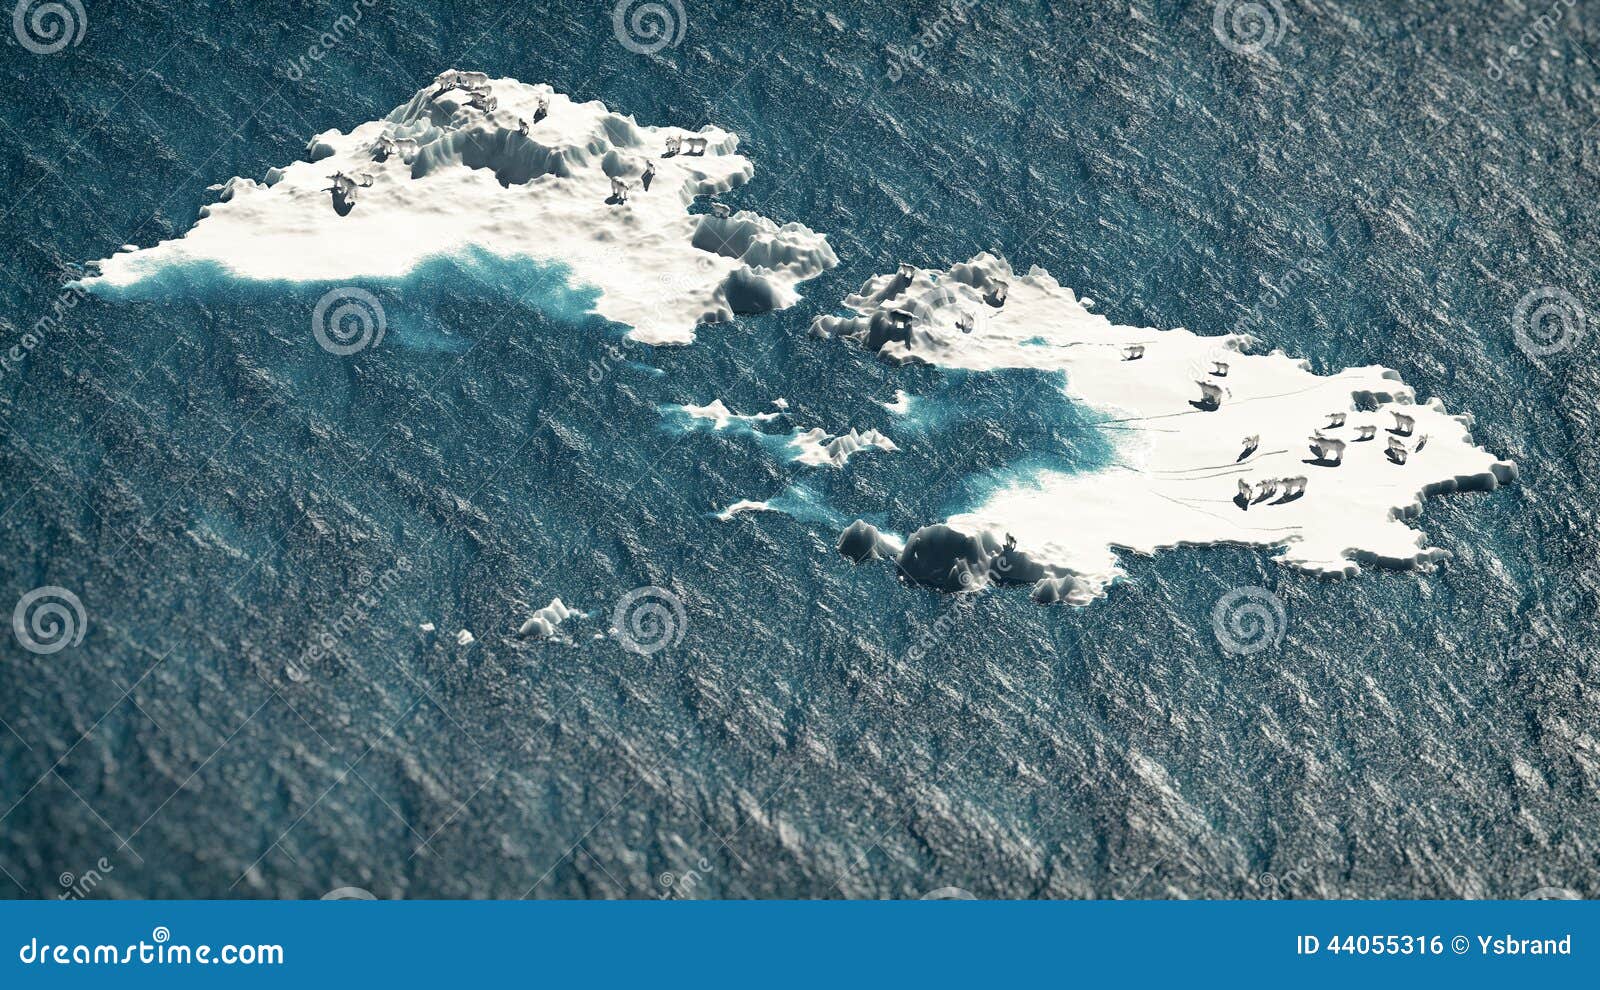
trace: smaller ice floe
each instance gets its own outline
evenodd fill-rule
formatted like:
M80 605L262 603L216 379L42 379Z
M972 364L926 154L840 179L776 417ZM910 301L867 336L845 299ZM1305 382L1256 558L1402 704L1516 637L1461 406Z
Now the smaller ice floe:
M471 631L464 628L457 633L456 639L457 645L462 646L472 645L475 641L475 637Z
M899 449L889 437L874 429L862 431L853 428L847 433L840 435L831 434L820 428L804 429L798 428L786 436L756 429L756 425L772 422L788 415L783 411L746 414L735 412L718 398L705 405L668 405L660 407L663 412L687 417L692 423L703 422L718 431L741 428L780 446L788 460L812 466L843 467L852 455L864 449L878 449L891 452ZM779 398L772 404L786 410L788 403Z
M793 484L778 494L764 501L744 499L713 515L720 521L730 521L739 515L768 512L786 515L799 522L812 523L831 529L845 525L845 518L835 510L816 492L800 484Z
M771 511L772 507L769 502L747 499L742 499L716 513L716 518L721 521L729 521L743 513Z
M554 636L557 628L568 618L574 616L582 617L582 613L568 608L558 596L545 607L538 610L522 624L518 631L518 637L541 639L547 639Z
M772 400L772 405L781 411L785 411L788 410L790 405L787 399L779 397Z
M894 415L902 416L908 414L911 408L913 397L903 390L896 390L895 397L892 402L881 402L877 403Z
M419 629L423 634L431 634L435 632L436 628L435 624L431 622L425 622L420 624Z
M678 412L693 419L709 421L715 430L725 430L737 423L753 424L773 421L781 417L781 412L742 414L734 412L718 398L703 406L688 405L664 407L666 410Z
M852 455L865 449L880 449L891 453L899 449L892 440L877 430L870 429L864 432L852 428L846 435L834 436L819 428L797 432L790 438L790 445L797 451L792 460L809 465L843 467Z

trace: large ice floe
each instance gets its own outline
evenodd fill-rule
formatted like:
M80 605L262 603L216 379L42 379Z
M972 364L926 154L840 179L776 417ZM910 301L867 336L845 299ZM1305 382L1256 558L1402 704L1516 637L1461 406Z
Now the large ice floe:
M430 257L476 249L507 258L523 256L570 267L572 282L599 288L598 314L629 327L630 337L652 345L689 343L697 325L790 306L800 299L795 286L838 263L826 237L796 223L784 224L718 204L698 215L687 208L699 197L716 197L752 179L753 163L736 152L739 137L721 128L647 127L596 102L578 103L548 87L452 69L383 119L359 125L347 134L332 129L309 142L307 160L269 171L263 183L237 177L218 187L221 197L183 237L104 258L88 288L133 286L178 263L209 263L240 279L326 282L404 276Z
M1317 574L1351 576L1365 563L1403 569L1430 564L1445 556L1412 527L1424 497L1461 490L1490 490L1516 476L1516 467L1472 443L1469 416L1452 416L1438 398L1420 402L1395 371L1373 365L1322 375L1280 351L1256 355L1260 343L1246 333L1206 337L1181 328L1167 330L1115 325L1039 267L1018 276L1006 261L985 253L941 273L903 265L897 273L873 278L845 303L855 316L817 318L816 332L852 338L887 360L974 370L1033 369L1063 372L1067 394L1103 414L1098 427L1114 436L1117 456L1112 466L1086 473L1047 472L1001 489L975 510L915 531L893 555L910 580L954 590L998 582L1031 582L1035 600L1088 604L1122 573L1115 550L1147 554L1179 546L1230 544L1278 548L1281 561ZM856 560L887 555L891 545L863 522L842 538L840 550Z

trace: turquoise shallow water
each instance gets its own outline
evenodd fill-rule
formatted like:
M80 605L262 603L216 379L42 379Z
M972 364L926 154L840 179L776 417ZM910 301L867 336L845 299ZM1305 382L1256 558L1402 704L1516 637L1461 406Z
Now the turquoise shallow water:
M619 45L606 11L539 5L380 3L300 81L284 71L346 6L164 3L90 14L82 44L50 57L7 46L0 69L22 98L0 107L0 314L17 340L58 298L61 267L183 232L214 183L295 159L312 133L381 116L449 64L549 83L652 121L735 128L759 172L730 202L830 233L842 260L794 310L703 329L694 347L656 350L625 341L556 270L488 259L442 259L405 280L369 285L391 318L385 341L351 360L332 359L308 334L321 285L248 287L192 269L132 298L86 298L0 381L0 552L8 602L43 584L73 589L89 617L82 644L46 657L0 644L0 892L55 897L60 873L111 863L101 897L311 897L352 884L386 897L651 897L693 871L696 896L910 896L952 885L989 897L1515 896L1545 885L1596 893L1594 598L1581 579L1594 559L1593 340L1534 362L1516 349L1510 316L1526 291L1549 284L1594 301L1595 11L1580 2L1534 58L1495 78L1484 67L1534 16L1513 5L1286 7L1292 25L1264 56L1243 57L1218 44L1209 3L1147 3L1088 10L1028 2L985 4L954 24L893 84L884 73L947 7L687 1L683 43L643 57ZM1039 608L1020 589L957 597L901 586L887 567L853 567L832 552L839 521L863 517L899 534L974 504L1004 478L1102 464L1116 451L1047 376L893 368L805 330L866 278L905 260L942 268L983 248L1047 268L1119 322L1250 331L1323 369L1378 362L1476 418L1479 442L1525 468L1517 486L1430 502L1419 525L1455 557L1438 571L1321 582L1240 549L1187 550L1128 562L1130 578L1091 609ZM746 413L780 396L794 425L885 430L903 450L859 453L843 471L801 468L745 433L670 430L658 407L720 399ZM647 657L592 638L628 590L653 584L682 600L683 639ZM1224 653L1210 627L1217 599L1248 584L1272 589L1288 616L1282 643L1247 658ZM571 644L527 644L510 633L555 595L590 616L569 621ZM791 511L713 519L738 498L775 499ZM905 420L881 408L899 388L919 397Z

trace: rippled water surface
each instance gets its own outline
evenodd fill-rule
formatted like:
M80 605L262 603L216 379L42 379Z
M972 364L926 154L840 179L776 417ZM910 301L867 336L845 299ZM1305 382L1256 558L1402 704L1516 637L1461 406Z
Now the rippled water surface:
M356 885L383 897L911 897L946 886L1005 897L1515 897L1542 886L1599 894L1593 420L1600 404L1591 333L1537 360L1517 349L1510 322L1519 298L1549 284L1600 307L1594 269L1600 4L1286 2L1267 48L1249 55L1221 43L1211 2L898 4L685 0L682 42L645 56L618 43L608 5L378 2L325 43L347 3L156 3L90 6L82 42L55 54L0 50L1 331L18 345L59 297L65 266L182 233L217 182L295 160L311 134L379 117L452 64L540 82L657 123L737 130L758 176L729 201L829 233L842 259L792 310L703 329L693 347L656 350L626 341L556 269L477 256L439 259L405 280L369 283L390 321L381 345L342 360L316 346L309 314L328 285L241 286L214 269L173 270L157 291L78 300L0 375L0 552L6 605L41 585L72 590L88 616L82 643L49 655L0 642L0 895L56 897L61 874L110 865L95 897L304 897ZM1434 572L1319 581L1244 549L1191 549L1127 562L1130 577L1092 608L1038 607L1021 588L953 596L899 585L889 567L849 565L832 549L842 523L860 517L903 535L1038 469L1087 470L1115 458L1115 445L1048 375L894 368L806 328L864 280L903 261L942 268L985 248L1049 270L1119 322L1250 332L1325 369L1380 362L1477 420L1476 438L1525 472L1506 490L1430 500L1419 526L1454 557ZM902 450L859 452L842 471L801 466L751 432L674 429L659 408L712 401L757 413L782 396L791 408L763 431L883 429ZM1282 641L1249 657L1226 654L1211 629L1214 604L1239 586L1264 586L1285 603ZM601 636L627 593L649 585L682 602L681 641L645 656ZM516 639L517 626L556 595L578 610L558 644ZM1550 8L1561 18L1521 59L1505 53ZM718 521L715 512L745 497L783 509ZM900 388L917 397L907 418L883 409ZM316 43L325 56L293 79L288 67Z

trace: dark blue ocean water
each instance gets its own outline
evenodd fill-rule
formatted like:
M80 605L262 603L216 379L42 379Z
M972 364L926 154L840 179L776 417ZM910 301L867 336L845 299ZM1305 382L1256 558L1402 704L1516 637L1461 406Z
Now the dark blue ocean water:
M901 4L686 1L683 42L646 57L618 44L608 4L375 3L300 81L285 72L351 5L315 3L91 4L82 43L53 55L0 50L0 329L16 343L58 300L64 267L185 231L215 183L296 159L312 134L381 116L449 65L544 82L653 122L734 128L759 172L730 202L830 233L842 260L794 310L702 329L694 347L658 350L627 342L558 271L479 258L442 259L403 281L368 284L390 316L383 344L346 360L324 353L309 334L320 285L245 288L199 270L139 299L84 298L0 379L0 556L5 607L40 585L72 589L88 615L82 644L47 656L0 643L0 895L57 897L63 873L100 876L94 897L313 897L349 885L386 897L908 897L948 886L1004 897L1517 896L1545 886L1600 893L1600 750L1594 611L1597 381L1592 333L1566 352L1530 361L1514 344L1510 316L1526 291L1554 285L1595 306L1598 4L1283 2L1283 37L1253 58L1219 44L1210 2ZM1478 440L1525 471L1511 488L1429 501L1420 527L1455 557L1437 571L1323 582L1239 549L1186 550L1127 562L1131 578L1090 609L1033 606L1022 588L955 597L900 585L888 567L849 565L832 550L841 523L861 516L900 533L973 505L1004 479L1042 467L1087 469L1116 451L1047 376L893 368L805 330L863 280L904 260L941 268L984 248L1049 269L1119 322L1252 332L1318 367L1381 363L1477 419ZM781 395L795 425L886 430L903 451L858 454L843 472L802 468L747 433L671 430L658 407L717 399L751 413ZM626 592L651 584L684 602L682 642L646 657L594 638ZM1225 654L1210 627L1217 599L1248 584L1269 587L1287 606L1282 644L1249 657ZM566 644L515 640L522 619L556 595L583 612ZM791 510L716 521L711 513L740 498L777 499ZM1505 53L1549 9L1561 15L1520 59ZM909 424L880 408L900 387L921 399ZM336 655L305 659L325 633Z

